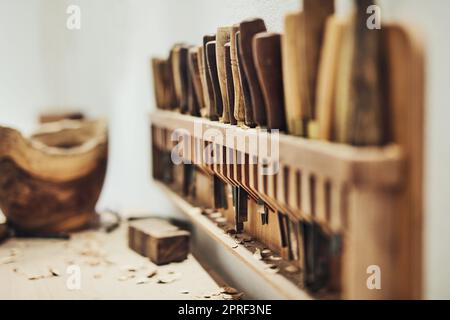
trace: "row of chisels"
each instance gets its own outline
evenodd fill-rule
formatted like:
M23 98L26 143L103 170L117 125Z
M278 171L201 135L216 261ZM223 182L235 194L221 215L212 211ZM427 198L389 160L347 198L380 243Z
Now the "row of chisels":
M177 111L243 127L256 127L279 130L292 135L351 144L356 146L383 145L390 141L389 132L389 119L383 83L386 74L383 63L383 45L382 30L370 30L366 25L367 16L366 9L375 2L371 0L355 0L354 10L346 16L335 14L334 0L304 0L303 10L289 13L284 17L284 30L282 34L268 31L264 20L259 18L246 20L234 25L217 28L216 34L203 36L202 45L177 44L173 46L167 59L152 59L157 108Z

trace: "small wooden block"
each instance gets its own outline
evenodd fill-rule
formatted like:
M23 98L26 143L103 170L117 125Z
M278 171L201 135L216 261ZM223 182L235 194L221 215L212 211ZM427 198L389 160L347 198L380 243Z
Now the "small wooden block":
M189 242L190 234L188 231L182 230L166 221L161 219L145 219L130 224L128 230L128 241L130 249L148 258L154 263L158 265L182 261L186 259L189 252Z

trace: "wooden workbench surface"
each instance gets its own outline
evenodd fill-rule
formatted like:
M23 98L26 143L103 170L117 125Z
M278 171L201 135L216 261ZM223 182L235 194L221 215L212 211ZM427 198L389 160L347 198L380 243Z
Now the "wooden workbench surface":
M109 234L101 232L90 231L77 234L72 236L71 240L27 239L11 239L0 245L0 299L223 299L219 286L190 254L185 261L162 266L156 266L147 259L142 257L127 248L126 227L124 225L115 231ZM82 287L78 290L69 290L67 284L68 280L72 279L67 268L72 265L78 265L81 272L80 283ZM155 276L147 277L155 272ZM73 285L77 283L68 281Z

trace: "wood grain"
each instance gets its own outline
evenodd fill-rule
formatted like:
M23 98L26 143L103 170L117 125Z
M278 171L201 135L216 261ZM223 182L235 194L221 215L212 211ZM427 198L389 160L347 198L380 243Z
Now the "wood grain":
M242 92L242 87L240 77L238 57L237 44L236 39L236 35L239 30L239 26L240 25L236 24L232 26L230 33L230 55L232 71L233 78L234 96L233 106L234 112L234 117L240 126L241 125L245 124L245 111L244 98Z
M231 47L230 43L226 43L224 47L225 49L225 57L224 55L225 65L226 82L227 90L227 94L229 102L228 110L229 114L229 121L232 125L236 125L237 121L234 115L234 107L235 95L234 97L235 91L233 77L232 65L231 58Z
M206 88L204 92L207 97L205 97L205 102L208 108L208 116L210 120L214 121L218 121L218 114L216 113L215 102L215 96L212 82L209 70L207 54L207 49L206 47L208 42L213 41L216 39L215 35L205 35L203 38L203 59L205 83Z
M146 219L130 223L128 230L128 238L129 248L144 256L149 258L152 262L158 265L167 264L173 262L179 262L185 260L189 252L189 241L190 233L186 231L182 230L165 220L159 219Z
M106 125L103 121L80 122L69 121L47 124L34 136L30 139L25 139L18 131L0 126L0 207L7 218L9 224L17 229L30 232L51 233L78 229L86 226L95 216L95 206L101 190L106 171L107 155L107 132Z
M231 27L228 26L224 27L218 27L216 35L216 61L218 77L222 100L223 111L221 115L221 122L230 123L230 104L229 106L230 100L228 94L226 74L225 49L225 44L230 41L230 35Z

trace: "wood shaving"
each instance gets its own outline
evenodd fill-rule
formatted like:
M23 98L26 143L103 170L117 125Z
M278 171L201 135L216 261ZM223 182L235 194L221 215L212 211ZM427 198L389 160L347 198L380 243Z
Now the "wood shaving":
M299 268L296 267L292 265L290 265L288 266L284 269L286 272L292 273L295 273L299 271Z
M232 287L226 286L220 288L220 293L230 294L232 294L230 295L239 293L240 292L236 289Z
M228 294L222 294L222 298L225 300L241 300L244 295L244 293L240 292L242 293L232 294L234 295Z
M54 269L56 268L49 267L49 271L51 276L56 277L58 277L62 274L58 271L60 270Z
M36 275L28 275L28 280L38 280L46 278L46 275L38 274L34 274Z
M275 256L273 255L268 258L273 261L279 261L283 259L279 256Z
M164 284L172 283L180 278L180 274L176 273L172 274L170 274L161 276L158 278L157 283Z
M141 278L136 281L136 284L146 284L150 282L150 281L146 276L145 278Z
M219 212L215 212L210 214L209 213L209 217L212 219L216 219L221 218L223 217L221 213Z
M265 258L269 257L272 253L272 251L268 249L265 249L261 251L261 254L263 258Z
M233 245L232 248L234 249L238 248L238 245Z
M182 294L188 294L191 293L187 290L180 290L179 293Z
M148 278L152 278L153 277L157 274L157 270L155 270L157 269L153 270L149 272L148 272L146 277Z

